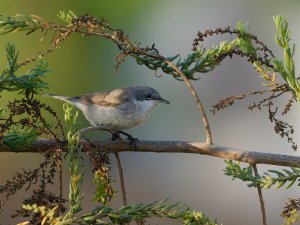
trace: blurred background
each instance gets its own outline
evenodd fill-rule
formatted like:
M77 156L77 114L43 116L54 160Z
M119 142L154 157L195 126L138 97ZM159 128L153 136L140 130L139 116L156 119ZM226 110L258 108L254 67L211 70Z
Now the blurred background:
M274 0L242 0L212 1L196 0L181 1L177 0L147 0L73 1L67 0L49 4L43 1L32 0L24 1L2 1L0 2L1 14L12 15L16 14L39 15L50 21L60 21L56 16L60 10L71 10L78 15L88 13L97 17L104 17L114 27L123 29L133 40L137 40L148 46L154 43L163 56L172 56L179 53L184 57L190 52L193 40L199 30L228 26L234 27L238 20L248 22L252 32L279 56L281 52L274 42L275 27L272 19L274 15L281 14L288 19L292 40L296 44L295 63L299 70L299 36L300 2L295 0L286 1ZM185 84L167 75L157 78L153 72L129 59L123 64L118 74L113 72L114 58L118 52L117 48L109 41L94 37L81 37L75 34L53 53L46 57L51 71L47 77L51 93L71 96L123 86L146 85L157 89L165 99L170 101L171 105L161 105L155 109L150 119L145 123L128 131L134 136L142 140L169 140L206 141L199 113L192 96ZM217 218L218 222L226 225L246 225L261 224L261 212L256 188L247 188L245 183L234 181L222 174L225 164L223 159L191 154L135 153L121 153L129 204L146 203L168 198L170 203L181 202L196 210L204 211L210 218ZM200 80L192 82L205 106L209 118L215 144L247 150L294 155L299 155L299 152L293 152L286 140L276 135L265 110L251 112L246 108L256 99L250 98L214 115L209 110L218 100L230 95L260 88L263 81L246 60L235 57L231 60L226 60L212 72L205 74L199 74ZM19 51L21 61L47 48L52 36L48 35L44 41L40 42L41 33L37 32L29 36L24 33L16 33L0 37L0 65L2 69L6 62L4 45L8 42L14 43ZM0 162L0 173L1 185L21 168L36 168L43 158L37 154L29 154L1 153ZM263 190L267 212L268 224L283 224L280 215L287 198L299 198L299 188L277 189ZM0 218L1 224L16 224L20 219L11 220L10 216L21 203L21 199L31 195L23 190L10 198ZM89 171L89 161L85 160L85 179L84 183L85 201L85 213L97 204L90 204L94 189L91 183L93 176ZM296 132L294 139L299 142L300 122L298 104L294 106L285 119L293 124ZM116 182L113 186L119 190L119 182L115 158L111 156L111 176ZM62 102L50 99L43 99L48 103L63 117ZM208 47L219 42L227 36L207 39L203 44ZM148 224L178 224L177 221L153 219ZM4 92L0 102L3 107L9 98L16 97ZM113 207L121 206L120 192L112 202ZM67 169L64 173L65 180L64 192L67 199L68 188ZM269 166L258 166L260 173L269 169L280 168ZM94 138L108 139L107 134L92 134ZM279 103L283 105L287 103L289 97L283 97ZM81 114L82 127L89 125Z

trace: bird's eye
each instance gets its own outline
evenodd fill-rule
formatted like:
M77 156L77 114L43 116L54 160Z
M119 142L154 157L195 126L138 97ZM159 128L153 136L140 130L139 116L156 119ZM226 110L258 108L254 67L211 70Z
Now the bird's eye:
M151 94L148 94L146 95L147 99L152 99L152 98Z

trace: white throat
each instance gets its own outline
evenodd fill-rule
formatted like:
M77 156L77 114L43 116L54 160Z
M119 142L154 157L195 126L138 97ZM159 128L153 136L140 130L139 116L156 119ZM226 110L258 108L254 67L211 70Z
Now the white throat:
M158 103L157 101L147 100L142 101L134 100L134 104L139 108L139 110L145 113L147 113L151 111Z

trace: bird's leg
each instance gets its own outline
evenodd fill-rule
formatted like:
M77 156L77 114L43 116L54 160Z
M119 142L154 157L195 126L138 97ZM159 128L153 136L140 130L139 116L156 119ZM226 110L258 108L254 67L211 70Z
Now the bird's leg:
M135 138L131 135L123 131L119 130L118 131L119 135L122 134L127 137L128 141L129 141L129 145L134 147L136 150L136 144L138 140L139 139Z
M89 143L92 148L96 148L97 146L90 140L86 137L87 136L82 135L83 139L87 142Z
M118 131L111 131L112 136L111 139L113 141L117 140L121 140L120 132Z
M113 130L115 131L111 131L112 136L111 140L122 140L121 135L122 134L127 137L130 146L134 146L135 150L136 148L136 143L138 139L133 137L133 136L123 131L119 130Z
M110 132L112 135L111 141L112 140L121 140L121 138L120 134L122 134L127 137L130 146L134 146L136 149L136 143L138 140L139 139L135 138L131 135L123 131L119 130L114 130L103 128L103 126L101 125L97 125L95 126L91 126L80 130L80 134L82 134L88 131L93 130L102 130ZM88 141L92 146L96 146L84 136L82 135L84 139Z
M102 125L95 125L97 126L92 126L85 128L81 129L80 132L81 134L91 130L104 130L102 129L107 130L105 129L104 129Z
M86 141L94 148L96 148L96 145L85 136L82 134L84 133L91 130L103 130L110 131L106 129L104 129L102 125L95 125L97 126L92 126L85 128L84 128L80 130L80 134L85 140Z

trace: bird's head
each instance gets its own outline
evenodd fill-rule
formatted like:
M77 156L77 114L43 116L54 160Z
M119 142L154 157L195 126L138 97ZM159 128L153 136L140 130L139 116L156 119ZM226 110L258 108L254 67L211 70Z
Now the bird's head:
M159 103L169 104L169 101L166 100L162 98L160 94L154 89L150 87L142 86L137 86L132 89L132 93L135 98L137 101L150 102L155 103L155 105Z

